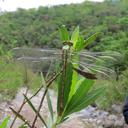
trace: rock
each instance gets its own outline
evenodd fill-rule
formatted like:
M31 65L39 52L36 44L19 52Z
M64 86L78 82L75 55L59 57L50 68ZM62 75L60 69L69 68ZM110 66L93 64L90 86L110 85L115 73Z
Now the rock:
M114 125L114 121L112 120L105 120L103 124L104 128L112 128Z
M96 122L98 126L102 126L102 124L103 120L97 120L97 122Z
M112 108L112 112L117 113L115 114L120 113L118 114L122 113L122 106L120 105L113 104L111 108Z
M122 120L116 120L114 126L114 127L119 128L123 128L124 122L124 120L120 119Z
M83 110L85 111L82 111L80 115L81 115L82 118L90 118L91 117L91 113L87 110Z
M101 111L99 116L96 118L103 120L108 117L109 113L107 112Z
M97 113L96 112L96 110L95 112L96 108L91 106L88 106L87 108L79 112L80 116L84 118L91 118L93 114Z
M95 111L92 115L92 118L96 118L100 115L100 111L99 110Z
M87 120L85 121L86 120L82 121L81 120L77 118L74 118L72 119L68 121L67 121L60 125L60 128L97 128L92 124L94 123L89 123Z
M117 120L117 116L113 115L109 115L108 118L109 120L116 121Z
M124 118L123 118L121 105L112 105L112 110L113 114L110 114L110 113L103 110L101 110L96 107L89 106L83 110L77 113L73 114L72 113L72 118L71 118L62 124L61 124L60 128L114 128L112 127L119 128L128 128L128 124L127 126L124 122ZM17 95L13 101L9 104L5 102L0 104L0 120L7 115L10 115L11 117L11 121L14 117L14 116L10 110L9 107L9 105L15 109L16 110L19 108L23 99L23 97L22 93L25 92L25 88L22 88L17 94ZM34 114L31 109L27 103L22 110L21 114L23 114L30 122L31 120L31 118L35 116L35 112ZM38 107L40 99L42 96L44 92L43 90L31 100L36 108ZM53 110L55 113L56 107L56 96L53 90L49 90L49 93L51 97L53 106ZM43 117L47 117L49 113L49 111L47 107L47 102L45 98L41 112L41 114L45 116ZM21 124L21 120L17 120L15 125L14 128L16 128ZM42 124L39 120L37 123L37 127L41 128ZM27 96L29 97L33 94L29 91ZM4 107L4 112L3 110Z
M126 124L124 124L122 128L128 128L128 125Z

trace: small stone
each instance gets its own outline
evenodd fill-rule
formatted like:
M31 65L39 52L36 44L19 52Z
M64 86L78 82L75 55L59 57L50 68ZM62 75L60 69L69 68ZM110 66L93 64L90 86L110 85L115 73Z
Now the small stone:
M87 110L90 112L93 112L97 109L95 107L89 106L88 106Z
M87 110L84 110L80 112L80 116L83 118L90 118L91 117L91 113Z
M100 113L100 111L98 110L96 111L92 114L93 119L94 118L95 118L99 117Z
M117 116L113 115L109 115L108 118L109 120L116 121L117 120Z
M98 119L102 119L102 120L108 117L109 113L107 112L101 111L98 117L96 118Z
M104 127L105 128L112 128L114 125L114 121L110 120L105 120L103 125Z
M117 114L122 113L122 106L120 105L113 104L111 108L112 108L112 112L117 113L115 114L119 113Z
M98 126L102 125L102 120L97 120L97 124Z
M116 120L114 126L117 128L122 128L124 124L125 123L121 120L117 120L117 122Z

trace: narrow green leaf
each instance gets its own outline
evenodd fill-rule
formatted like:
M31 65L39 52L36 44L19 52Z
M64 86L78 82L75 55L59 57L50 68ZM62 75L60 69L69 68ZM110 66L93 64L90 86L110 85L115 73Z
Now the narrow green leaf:
M86 47L93 42L94 42L99 34L100 33L96 33L94 34L87 39L85 40L84 49Z
M76 85L78 78L78 73L77 72L73 70L72 79L72 83L70 92L69 97L69 101L74 94L76 90ZM79 56L76 55L72 57L73 60L78 61L79 60ZM78 64L73 64L73 67L78 68Z
M64 107L68 101L70 91L72 83L72 77L73 71L73 67L71 63L68 63L67 66L66 73L66 77L64 91Z
M53 112L54 114L53 109L50 96L48 91L46 95L48 106L50 113L52 121L53 121Z
M80 50L84 49L84 43L85 45L84 41L84 37L83 36L79 36L77 43L76 41L76 46L75 46L77 51L82 51Z
M27 120L20 114L14 110L14 109L10 107L10 108L14 114L26 124L30 127L31 127L31 126Z
M72 107L74 106L68 106L66 111L65 112L65 116L66 116L75 112L77 112L83 109L89 105L90 104L94 102L99 96L100 95L104 92L105 88L103 87L101 88L99 88L91 91L86 95L82 98L81 103L76 105L77 106Z
M72 81L73 67L71 63L67 63L66 70L66 75L64 79L62 75L61 75L59 79L58 88L58 93L57 108L58 114L63 112L62 111L61 109L65 110L64 109L64 108L68 101L69 97L70 89L71 89Z
M73 70L72 81L72 83L69 96L69 101L74 94L76 90L76 86L78 75L78 73Z
M74 95L72 97L68 105L71 109L72 108L78 105L79 104L81 104L81 102L88 92L94 83L94 81L92 80L87 79L83 79L82 82L78 82L80 81L82 80L80 80L77 82L81 84L77 86L79 87L78 88Z
M60 37L63 42L68 41L69 41L69 35L67 30L65 26L66 25L61 25L63 26L59 28L60 36Z
M39 112L38 114L38 112L32 103L27 97L27 96L24 95L24 97L27 102L32 109L38 116L42 122L46 127L47 128L48 128L47 125L44 120L40 114Z
M58 91L56 92L58 92L57 101L57 111L58 115L60 115L61 109L60 105L61 103L61 97L62 93L61 95L62 83L62 75L60 75L57 80L57 87Z
M48 107L52 121L53 121L53 109L51 99L49 94L49 90L46 95L48 106ZM46 82L42 73L41 71L42 84L43 82L44 86L45 88L46 86Z
M10 117L9 116L5 118L0 125L0 128L7 128Z
M76 49L76 44L78 40L79 36L79 26L77 26L73 32L71 38L71 42L73 42L73 48Z

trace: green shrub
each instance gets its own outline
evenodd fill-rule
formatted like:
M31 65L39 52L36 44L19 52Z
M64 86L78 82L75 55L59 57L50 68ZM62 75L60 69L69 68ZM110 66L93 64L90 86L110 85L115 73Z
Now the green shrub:
M25 78L26 76L24 66L15 62L14 61L12 58L8 57L0 57L0 91L1 97L0 95L1 99L0 100L9 100L15 97L16 92L17 94L18 89L24 86L25 82ZM31 87L32 90L36 90L36 88L37 88L41 85L40 78L37 74L34 74L29 68L27 71L27 77L28 81L27 86Z
M123 100L127 97L125 96L128 96L128 69L124 71L123 71L121 75L120 74L119 79L117 82L115 79L101 80L101 79L96 81L95 84L95 86L96 88L100 86L105 86L106 88L105 92L103 93L102 97L98 98L97 103L99 106L100 107L105 109L109 109L111 105L115 103L116 104L123 102L125 101Z

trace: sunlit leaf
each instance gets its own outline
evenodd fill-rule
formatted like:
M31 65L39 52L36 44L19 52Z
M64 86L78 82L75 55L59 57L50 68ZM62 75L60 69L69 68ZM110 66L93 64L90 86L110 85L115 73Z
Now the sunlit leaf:
M79 26L77 26L73 32L71 38L71 42L73 42L73 48L76 49L76 44L79 38Z
M68 105L66 112L65 110L65 116L66 116L75 112L77 112L83 109L89 105L90 104L94 102L99 96L100 95L104 92L105 88L101 87L103 88L99 88L91 91L84 96L83 97L81 100L82 101L77 104L76 105L75 107L73 104L73 107L71 103L69 107Z
M96 33L94 34L87 39L86 38L84 47L86 47L90 44L94 42L99 34L100 33Z
M0 128L7 128L10 117L9 116L5 118L0 125Z
M76 83L80 84L76 86L78 86L78 88L75 93L72 97L69 104L69 107L74 107L79 104L80 104L83 99L89 90L92 86L94 82L93 80L85 79L86 78L82 79L81 81L81 79Z
M78 41L77 40L75 48L77 51L82 51L80 50L84 49L84 37L83 36L79 36Z
M64 24L63 26L59 28L60 36L60 37L63 42L68 41L69 41L69 35L66 27L65 26Z

